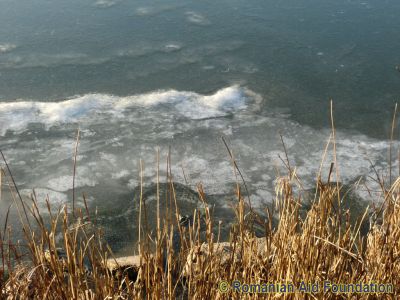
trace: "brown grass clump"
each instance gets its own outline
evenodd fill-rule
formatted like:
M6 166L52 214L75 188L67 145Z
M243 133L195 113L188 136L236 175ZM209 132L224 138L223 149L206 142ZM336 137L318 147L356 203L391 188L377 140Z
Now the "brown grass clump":
M359 221L353 227L350 223L348 211L339 212L337 204L338 186L319 181L316 198L305 218L301 218L299 212L303 197L293 192L294 176L281 178L277 181L276 202L279 213L279 223L274 229L271 219L262 220L265 230L264 236L258 238L250 229L254 222L261 222L260 218L252 218L239 191L235 211L237 218L227 242L219 243L213 231L215 223L199 186L199 196L206 208L203 222L199 213L195 211L194 220L187 226L182 226L173 218L163 218L159 230L152 238L143 231L138 260L135 265L110 268L112 254L108 248L102 244L101 236L96 230L90 229L90 214L78 216L72 223L66 209L51 217L51 223L45 225L33 196L29 218L36 223L35 230L29 228L27 222L23 222L28 251L10 243L3 236L1 240L2 264L2 297L9 299L135 299L150 298L155 299L180 297L194 299L266 298L305 299L396 299L400 294L400 241L399 178L387 192L380 222L371 223L370 229L366 236L361 236L359 231L361 222L367 215L363 211ZM302 283L320 283L319 292L307 294L303 292L258 294L254 293L239 293L231 287L225 294L218 290L219 282L226 281L231 284L234 280L251 284L276 283L291 283L297 287ZM323 281L335 283L376 283L393 285L393 292L386 294L338 294L322 290ZM179 226L180 244L179 252L175 249L172 238L175 226ZM205 239L201 240L200 225L205 222L206 230ZM174 217L179 215L179 207L171 207ZM62 242L57 244L55 238L58 233L62 233ZM8 268L8 278L3 272ZM28 256L20 258L24 252Z
M236 215L228 239L222 243L219 232L220 224L215 221L202 187L198 185L198 195L205 212L194 211L192 219L183 221L180 215L173 183L169 174L169 191L167 199L157 199L157 220L147 220L145 202L141 196L139 216L139 256L122 260L114 259L110 248L102 242L102 237L95 225L95 219L87 208L70 215L65 207L53 215L48 203L49 224L44 221L37 205L37 199L33 193L29 204L17 196L15 202L19 208L21 224L24 230L26 248L11 243L11 232L6 224L0 238L0 246L2 265L0 276L2 298L13 299L228 299L398 299L400 295L400 177L386 190L382 184L384 199L381 208L375 211L361 211L358 220L354 225L350 221L350 212L343 209L342 204L350 200L347 194L343 195L340 184L332 184L329 177L326 182L317 179L315 197L304 217L300 212L305 200L302 192L294 188L299 181L294 170L289 167L289 174L278 178L276 182L276 199L275 204L278 215L277 225L273 227L273 217L269 210L262 216L249 208L238 184L236 205L233 209ZM327 283L336 284L377 284L386 285L387 293L339 293L324 287ZM370 218L369 231L364 235L360 233L361 224ZM262 236L255 236L254 226L265 228ZM159 212L159 201L166 201L166 212ZM150 221L157 225L154 233L150 232L147 225ZM173 238L177 232L179 237L179 248ZM240 293L237 286L238 282L250 285L241 287ZM260 287L269 288L269 293L261 293ZM307 291L297 289L302 286L307 286ZM60 242L56 240L56 236L61 236ZM289 284L296 289L291 292Z

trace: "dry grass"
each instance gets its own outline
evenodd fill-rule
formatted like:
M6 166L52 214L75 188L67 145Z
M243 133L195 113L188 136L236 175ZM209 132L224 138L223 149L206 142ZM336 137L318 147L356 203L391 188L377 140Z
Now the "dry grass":
M271 214L267 211L264 218L258 215L247 205L238 183L235 211L236 218L227 241L221 244L218 229L219 224L214 220L202 188L198 185L198 196L204 207L204 214L194 211L193 220L186 226L181 225L172 176L168 176L170 190L166 199L158 199L166 202L167 211L157 213L157 220L147 220L145 198L140 201L140 224L139 265L137 270L122 267L112 272L107 269L107 260L113 257L110 249L102 243L101 235L96 229L88 208L70 215L65 207L53 216L48 205L51 222L47 225L37 207L37 200L34 193L28 204L20 200L20 221L24 228L26 248L11 243L10 231L6 223L0 239L2 266L0 274L2 297L9 299L148 299L232 299L263 298L280 299L396 299L400 296L400 177L386 190L382 184L384 199L382 208L371 215L370 211L361 212L357 224L350 224L350 212L344 210L340 204L351 200L340 193L340 184L330 184L330 176L324 183L319 177L314 202L304 218L300 217L300 209L304 200L301 191L296 193L294 188L299 182L294 169L289 166L289 174L276 179L276 207L279 217L278 225L273 227ZM302 282L311 283L329 281L333 283L377 283L394 285L393 294L336 294L320 289L318 293L272 293L268 294L246 293L242 294L230 289L224 294L218 290L218 282L225 281L230 283L235 280L248 284L277 283L292 283L297 287ZM366 235L360 235L361 224L370 214L370 229ZM252 229L255 224L264 228L264 236L256 237ZM156 233L151 233L147 230L149 221L157 225ZM174 232L179 232L180 245L178 250L173 239ZM56 242L57 233L62 235L61 243ZM205 234L200 231L205 225ZM27 211L27 217L21 212ZM15 201L19 201L16 194Z

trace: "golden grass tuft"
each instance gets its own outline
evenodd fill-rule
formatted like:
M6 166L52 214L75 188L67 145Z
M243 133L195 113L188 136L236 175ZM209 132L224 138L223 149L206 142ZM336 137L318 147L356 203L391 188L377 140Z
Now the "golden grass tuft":
M367 214L363 212L358 223L350 224L348 211L339 212L336 204L339 186L319 181L316 198L305 218L301 218L299 212L303 200L301 194L297 195L293 191L294 175L277 179L276 204L279 214L279 221L275 229L270 218L262 221L265 228L265 235L257 238L251 228L255 219L260 225L260 218L249 218L250 213L239 190L237 205L234 209L237 219L226 242L219 242L213 230L216 226L200 186L198 194L204 205L206 230L205 239L201 240L199 212L195 211L193 222L188 226L179 226L176 218L163 218L158 232L150 239L150 235L143 231L140 247L141 251L137 269L130 270L122 266L117 272L109 269L111 252L102 242L100 234L91 228L90 215L81 215L71 221L66 208L51 216L51 224L45 224L33 196L30 217L36 223L37 230L30 229L24 221L27 250L10 243L3 236L1 247L3 270L8 266L8 276L2 271L2 297L9 299L143 299L172 299L178 297L193 299L269 298L302 299L396 299L400 294L400 242L399 177L385 195L385 203L378 221L371 223L369 232L363 237L360 233L360 224ZM254 293L240 294L232 289L225 293L218 291L218 282L223 281L231 282L235 280L245 283L292 283L297 287L301 282L370 283L392 284L394 289L392 294L337 294L320 291L314 294L306 294L302 292L260 294ZM179 251L174 250L173 233L177 225L181 242ZM170 207L174 217L179 215L179 207ZM55 235L62 233L62 243L57 245ZM173 183L170 191L173 198ZM23 253L28 256L21 259Z
M25 235L24 246L12 244L12 232L6 222L0 238L0 246L2 266L0 270L1 296L6 299L241 299L394 299L400 298L400 176L387 190L382 183L383 200L381 209L360 211L356 224L350 222L350 212L340 205L351 200L347 193L341 193L341 185L330 183L333 164L326 183L319 177L316 183L315 197L305 216L300 214L305 198L299 186L299 180L294 169L287 163L288 175L277 178L275 206L278 214L278 222L273 226L273 216L269 209L262 215L256 213L247 203L241 192L241 186L237 184L235 205L233 209L236 216L228 236L223 242L220 233L220 224L214 218L201 185L198 186L198 195L203 207L203 214L195 210L191 221L183 226L179 211L172 176L168 174L169 191L166 199L157 199L157 220L147 220L145 200L140 196L138 257L115 260L109 247L103 243L101 232L96 228L95 217L90 212L84 199L85 209L69 213L65 206L54 215L47 201L50 222L44 221L43 214L38 208L34 192L29 203L22 201L18 192L14 199L19 210L20 221ZM341 284L372 283L387 284L393 287L391 293L378 293L362 294L352 293L340 294L320 288L317 292L309 293L298 291L291 293L240 293L230 286L225 293L219 290L219 284L224 280L230 285L235 281L248 284L291 283L297 288L302 283L322 283L327 281ZM361 224L369 219L370 228L366 234L360 234ZM263 236L255 235L254 226L263 227ZM167 209L163 212L159 211L159 201L165 201ZM157 231L151 232L148 228L149 221L157 225ZM174 239L176 232L179 236L179 248ZM55 236L62 236L58 242Z

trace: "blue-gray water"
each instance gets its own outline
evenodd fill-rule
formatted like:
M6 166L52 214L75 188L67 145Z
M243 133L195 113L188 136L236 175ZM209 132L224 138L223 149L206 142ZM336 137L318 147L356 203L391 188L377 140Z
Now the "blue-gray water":
M276 169L282 166L279 156L284 157L279 134L284 136L290 159L306 185L310 185L317 173L325 144L329 136L329 100L333 98L337 131L340 180L350 183L362 176L366 184L374 184L369 178L374 172L368 159L378 168L387 168L388 138L394 104L400 97L400 73L395 69L400 62L400 39L398 34L400 2L396 0L318 1L314 0L256 1L142 1L110 0L86 1L0 0L0 147L9 161L21 191L26 196L33 187L42 200L47 194L55 204L70 203L72 183L72 159L75 130L79 127L81 131L77 175L77 193L86 192L91 206L109 206L112 202L132 201L132 194L139 181L139 160L143 158L146 182L156 181L156 148L161 150L161 169L165 170L166 153L171 145L174 179L185 184L184 168L190 186L202 181L210 194L226 194L233 189L234 176L229 158L220 137L225 135L247 180L254 205L260 205L273 200ZM332 158L329 154L323 168L326 176ZM369 196L365 189L359 192L365 199Z

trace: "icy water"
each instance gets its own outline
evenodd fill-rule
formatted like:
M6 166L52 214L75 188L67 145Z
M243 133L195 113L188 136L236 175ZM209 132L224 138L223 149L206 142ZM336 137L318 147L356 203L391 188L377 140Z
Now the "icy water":
M72 186L72 160L76 128L81 130L76 183L78 197L85 191L91 206L107 212L105 219L122 227L132 226L131 216L127 216L139 184L139 160L143 159L145 182L150 184L156 181L156 150L160 148L161 177L165 178L167 151L171 147L172 172L177 183L186 183L193 188L201 181L207 193L222 207L227 207L235 180L228 154L220 136L225 137L232 149L248 185L253 206L260 207L273 201L276 170L283 171L281 159L284 155L280 139L282 133L292 163L308 189L312 187L329 133L329 99L334 101L340 180L346 183L356 182L361 176L361 182L376 188L369 176L375 175L371 163L379 170L388 167L388 139L394 105L400 95L400 73L395 69L400 63L399 48L400 2L396 0L323 1L309 0L271 1L267 0L175 1L80 0L60 1L0 0L0 147L8 160L22 194L26 197L34 187L42 206L47 195L55 206L71 202ZM326 177L332 157L329 153L322 172ZM366 189L359 189L359 197L369 200ZM3 191L2 211L8 200L7 193Z

